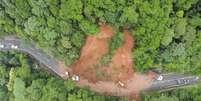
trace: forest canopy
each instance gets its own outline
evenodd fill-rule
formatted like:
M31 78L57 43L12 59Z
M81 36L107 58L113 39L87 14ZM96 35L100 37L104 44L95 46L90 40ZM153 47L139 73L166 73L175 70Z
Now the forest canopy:
M123 28L129 28L136 40L136 45L133 53L133 57L135 61L135 70L142 72L152 69L158 69L164 72L174 72L187 73L201 75L201 8L201 0L0 0L0 37L8 35L15 35L26 40L34 41L41 49L57 58L65 61L66 65L70 65L79 57L81 49L85 41L86 35L93 35L100 30L97 23L103 22L111 25L117 29L117 36L112 41L114 42L110 45L111 51L120 45L121 41L121 33ZM124 100L111 97L98 95L85 89L79 89L70 81L63 81L39 69L37 64L24 54L13 52L0 52L0 101L81 101L109 101ZM145 97L144 101L195 101L200 100L199 95L201 91L197 90L201 88L198 85L198 88L180 90L176 92L170 92L163 94L155 94L151 97ZM185 97L184 95L193 96L191 97Z

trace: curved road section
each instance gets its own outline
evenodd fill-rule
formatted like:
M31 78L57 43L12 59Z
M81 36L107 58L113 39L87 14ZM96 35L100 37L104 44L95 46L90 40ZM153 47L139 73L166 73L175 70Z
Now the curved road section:
M0 39L0 51L6 51L13 50L20 51L26 53L35 58L38 62L46 67L46 69L52 72L58 76L65 80L69 78L69 76L68 71L59 64L59 62L50 56L46 54L41 50L35 47L36 46L30 43L28 44L24 41L13 36L9 36L2 39ZM200 77L192 76L188 76L176 74L158 74L158 75L152 83L151 86L144 90L147 91L161 91L174 89L180 87L182 87L195 84L200 83L201 81ZM72 78L75 79L76 79L76 78ZM79 81L79 78L77 78L78 79Z
M1 38L0 43L0 51L6 51L13 50L20 51L26 53L30 55L34 58L41 64L45 66L48 70L54 73L60 77L64 79L67 79L68 77L67 73L66 75L66 70L64 68L60 67L58 62L50 56L45 54L44 52L39 49L35 47L36 46L30 43L28 45L27 42L24 41L17 38L13 36L9 36L7 37L6 37L2 40Z

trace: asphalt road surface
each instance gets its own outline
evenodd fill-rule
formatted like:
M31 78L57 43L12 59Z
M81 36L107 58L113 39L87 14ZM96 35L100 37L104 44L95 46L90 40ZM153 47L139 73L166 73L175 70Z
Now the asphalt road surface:
M26 53L37 60L39 63L40 64L45 65L43 66L47 68L46 69L54 73L60 77L64 79L66 79L67 75L65 74L66 70L65 69L60 67L57 61L50 56L45 54L44 52L39 49L35 47L36 46L30 43L28 43L13 36L9 36L7 37L6 37L2 40L0 40L0 51L5 51L14 50Z
M37 48L33 44L29 43L28 44L24 41L17 38L13 36L9 36L2 39L0 39L0 51L5 51L14 50L26 53L35 58L39 63L43 65L50 71L57 75L63 79L67 79L66 71L64 68L60 67L58 61L57 61L53 58L45 53L41 50ZM188 76L180 74L175 74L171 73L173 74L162 74L157 77L149 88L148 88L144 91L160 91L174 89L180 87L182 87L199 83L201 82L201 78L196 76Z
M162 80L157 80L157 77L156 79L148 89L145 90L149 91L164 91L173 89L177 88L191 85L200 83L201 82L201 78L197 76L188 76L181 74L175 74L171 73L173 74L161 74L160 76L164 77L163 78Z

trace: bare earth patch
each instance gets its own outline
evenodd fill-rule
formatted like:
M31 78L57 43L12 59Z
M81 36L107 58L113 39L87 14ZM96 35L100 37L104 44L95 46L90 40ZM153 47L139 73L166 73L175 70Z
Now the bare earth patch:
M126 97L130 99L134 99L139 100L139 93L150 86L156 74L152 73L150 73L146 75L142 75L135 72L134 73L133 66L133 61L131 57L132 50L134 45L134 39L131 34L128 30L124 30L124 41L123 46L117 49L111 61L108 66L102 67L98 65L98 61L102 58L101 57L108 53L109 49L109 42L115 32L110 26L103 24L100 27L101 31L96 35L87 37L86 42L81 51L81 55L79 59L73 64L72 64L70 70L69 68L70 74L74 74L79 76L81 80L77 82L78 85L82 87L88 86L91 90L104 94L109 95L122 97ZM119 81L125 84L125 86L123 87L119 85Z
M101 67L98 65L98 61L100 60L102 56L108 53L109 49L109 41L113 35L114 33L113 29L107 25L101 25L101 32L97 34L99 35L93 36L88 36L86 40L86 43L82 49L80 58L72 65L73 70L73 74L79 75L80 77L85 78L90 82L105 81L115 81L113 82L123 81L127 80L132 77L133 73L132 64L131 54L134 40L132 36L130 34L128 30L125 30L124 33L125 39L124 37L124 42L123 46L116 50L116 52L113 58L111 63L109 63L109 66Z

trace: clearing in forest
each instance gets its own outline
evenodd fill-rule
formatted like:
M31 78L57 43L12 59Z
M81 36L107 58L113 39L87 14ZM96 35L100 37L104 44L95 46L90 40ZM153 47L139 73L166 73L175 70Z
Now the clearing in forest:
M111 59L111 62L107 65L101 65L99 62L103 56L107 54L109 51L109 42L110 40L113 36L115 32L110 26L106 25L101 25L100 30L101 28L101 32L100 32L96 35L87 37L86 42L84 46L81 51L81 55L79 59L72 65L73 69L73 74L76 74L82 77L87 79L91 82L102 81L115 81L113 82L123 81L127 80L132 77L133 73L132 64L133 62L131 58L131 54L134 40L131 34L128 30L124 30L124 41L123 46L117 49L114 55Z
M69 70L71 74L78 75L81 79L76 83L80 86L86 86L90 88L91 90L104 94L123 97L132 98L138 99L140 91L144 90L144 89L149 87L151 84L156 75L154 73L150 73L146 75L142 75L135 72L134 73L133 66L133 60L131 57L132 50L134 45L134 39L130 32L126 29L123 31L124 37L123 45L118 48L115 52L108 65L100 65L100 61L102 57L106 55L109 51L109 42L114 35L115 31L113 28L108 25L104 24L103 23L100 27L101 31L95 35L87 37L85 44L82 49L81 52L80 58L73 64L71 66L70 70ZM119 82L126 84L125 85L124 87L120 86Z

